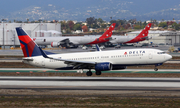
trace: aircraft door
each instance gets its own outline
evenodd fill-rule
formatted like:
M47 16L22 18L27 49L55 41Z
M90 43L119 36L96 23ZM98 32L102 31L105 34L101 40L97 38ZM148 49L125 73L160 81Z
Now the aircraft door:
M41 65L44 67L45 67L45 59L42 59Z
M153 55L151 51L149 53L149 59L152 59L153 57Z

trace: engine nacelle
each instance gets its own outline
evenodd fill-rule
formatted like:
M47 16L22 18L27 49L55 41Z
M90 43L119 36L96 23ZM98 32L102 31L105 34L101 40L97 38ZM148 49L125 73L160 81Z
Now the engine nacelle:
M52 42L51 45L51 47L59 47L60 45L60 43L58 42Z
M95 66L95 70L98 71L107 71L112 69L112 64L108 62L103 62L105 63L97 63Z
M124 66L114 65L112 66L112 70L119 70L126 69L128 67Z

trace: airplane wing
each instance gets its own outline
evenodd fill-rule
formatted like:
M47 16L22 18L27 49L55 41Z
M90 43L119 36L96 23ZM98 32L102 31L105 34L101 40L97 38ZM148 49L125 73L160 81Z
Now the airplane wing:
M87 61L88 62L84 61L70 60L66 59L56 58L48 57L44 51L39 47L40 50L44 58L47 58L59 61L64 61L64 63L69 65L73 65L73 68L82 67L93 67L96 63L97 62L93 62Z
M148 37L143 37L140 39L147 40L152 39Z
M70 43L70 42L69 38L67 38L62 40L61 39L60 44L69 43Z
M57 42L52 42L51 45L53 47L59 47L57 46L66 47L71 47L71 46L75 47L75 43L69 40L71 39L67 38L64 38L64 39Z

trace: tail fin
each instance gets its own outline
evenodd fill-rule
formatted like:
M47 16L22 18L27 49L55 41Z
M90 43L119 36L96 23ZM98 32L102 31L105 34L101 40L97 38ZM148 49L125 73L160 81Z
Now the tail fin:
M99 39L104 38L104 39L108 38L112 36L112 31L114 30L116 23L115 23L111 24L111 25L101 37L99 37Z
M141 38L147 37L149 32L148 32L150 29L152 24L150 22L141 32L141 33L136 37Z
M17 27L19 28L16 28L17 33L20 43L24 56L25 57L29 57L38 56L42 55L38 45L33 41L21 27Z
M150 22L140 33L140 34L133 39L127 42L124 43L133 43L146 40L150 29L152 24Z
M113 23L106 31L102 36L96 39L92 42L91 42L87 44L97 44L106 42L110 40L112 35L112 31L114 30L116 23Z

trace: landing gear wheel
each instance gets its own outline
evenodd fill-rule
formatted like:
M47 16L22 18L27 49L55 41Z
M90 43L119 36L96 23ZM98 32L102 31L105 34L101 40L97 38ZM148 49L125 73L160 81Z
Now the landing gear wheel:
M158 68L154 68L155 71L158 71Z
M87 71L86 74L87 76L91 76L92 74L92 72L91 71Z
M96 71L96 73L95 71L96 75L101 75L101 71Z

